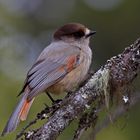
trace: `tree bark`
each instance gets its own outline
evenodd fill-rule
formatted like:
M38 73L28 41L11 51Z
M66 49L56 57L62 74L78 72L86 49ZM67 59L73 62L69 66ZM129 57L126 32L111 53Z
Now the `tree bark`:
M114 57L107 61L107 63L98 70L95 74L91 76L84 86L79 89L75 92L65 97L61 103L59 108L50 116L46 124L37 130L32 134L28 135L25 139L38 140L55 140L64 129L75 119L82 115L85 110L90 108L92 103L94 103L97 99L103 97L104 99L104 103L108 109L111 98L116 98L120 99L127 88L129 86L139 73L140 69L140 38L139 38L129 47L125 48L125 50L120 54Z

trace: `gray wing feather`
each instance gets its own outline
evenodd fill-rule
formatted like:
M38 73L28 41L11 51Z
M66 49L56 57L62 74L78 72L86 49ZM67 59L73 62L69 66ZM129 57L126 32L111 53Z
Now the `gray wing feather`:
M51 62L47 61L49 62L44 62L40 68L39 70L35 71L35 72L31 70L30 74L31 73L32 74L27 76L29 76L28 80L29 82L33 80L35 81L40 78L46 75L46 73L48 73L57 68L58 66L58 64L56 63Z
M60 72L57 70L54 71L46 77L39 83L38 82L38 86L37 84L36 87L32 90L28 96L28 100L30 100L35 96L39 94L39 93L43 91L47 88L53 84L54 84L59 80L63 78L66 74L66 71L62 72Z
M28 98L29 100L33 98L35 96L42 92L47 88L53 84L54 84L59 80L63 78L67 73L67 70L59 71L58 69L66 65L67 58L72 55L79 55L80 53L80 48L76 47L72 46L69 46L69 47L63 44L58 46L54 44L51 47L51 45L44 49L40 56L39 57L36 62L30 70L29 70L24 88L25 88L26 84L27 86L28 84L31 89L30 94L29 92ZM73 47L73 49L71 48Z
M50 73L62 65L58 64L60 63L56 63L52 62L51 65L47 65L47 66L52 68L52 69L49 70L51 71L45 71L45 69L39 72L37 76L36 73L34 73L31 77L30 79L29 77L29 80L32 79L29 83L30 87L32 88L36 87L37 84L47 77ZM36 76L34 76L35 74ZM52 67L53 65L53 68Z

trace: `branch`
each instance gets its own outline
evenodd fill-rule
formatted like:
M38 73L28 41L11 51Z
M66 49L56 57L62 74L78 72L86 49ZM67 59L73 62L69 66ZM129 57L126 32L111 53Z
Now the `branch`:
M101 124L96 127L95 126L93 133L92 131L90 135L89 133L89 137L91 137L95 139L97 133L98 133L103 129L108 126L111 122L109 117L107 115L105 118L101 123ZM120 116L121 116L125 114L128 110L121 105L119 106L115 109L115 110L111 112L111 118L114 123ZM137 93L134 93L132 99L131 98L132 102L131 101L129 105L129 109L130 109L136 105L140 103L140 93L139 92L135 92Z
M28 135L25 139L36 140L55 140L64 129L75 119L80 116L82 116L83 112L91 106L94 102L103 97L104 99L104 103L108 109L110 98L115 97L119 97L124 91L128 85L130 85L137 75L140 70L140 39L139 39L135 42L129 47L125 49L123 53L122 53L117 56L113 57L109 60L107 62L105 66L100 68L94 75L90 77L86 84L77 91L64 98L60 105L60 107L51 114L46 124L37 130L35 130L32 134Z

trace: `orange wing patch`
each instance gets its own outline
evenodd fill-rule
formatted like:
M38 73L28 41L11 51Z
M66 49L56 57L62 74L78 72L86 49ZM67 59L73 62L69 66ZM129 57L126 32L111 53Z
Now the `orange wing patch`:
M65 65L61 66L59 69L59 71L63 72L64 71L70 72L71 71L74 69L79 59L80 58L75 55L69 57L68 58Z
M77 57L78 59L77 55L72 55L74 56L71 56L68 58L66 68L68 71L69 72L74 69L77 63L78 60Z

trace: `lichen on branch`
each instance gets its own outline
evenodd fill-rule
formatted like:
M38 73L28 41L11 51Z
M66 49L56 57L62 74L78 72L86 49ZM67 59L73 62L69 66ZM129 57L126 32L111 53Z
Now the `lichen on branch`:
M75 119L79 118L86 110L90 108L93 103L98 100L102 96L104 99L104 103L107 108L109 107L109 103L111 99L110 97L118 96L117 94L121 95L125 89L125 88L129 86L139 73L140 69L140 39L138 39L129 47L125 48L124 52L114 57L107 61L107 63L98 70L95 74L91 76L84 86L64 98L57 109L51 113L48 119L47 123L38 129L33 131L33 132L30 136L26 135L25 139L36 140L55 140L64 129L69 126L70 123Z

